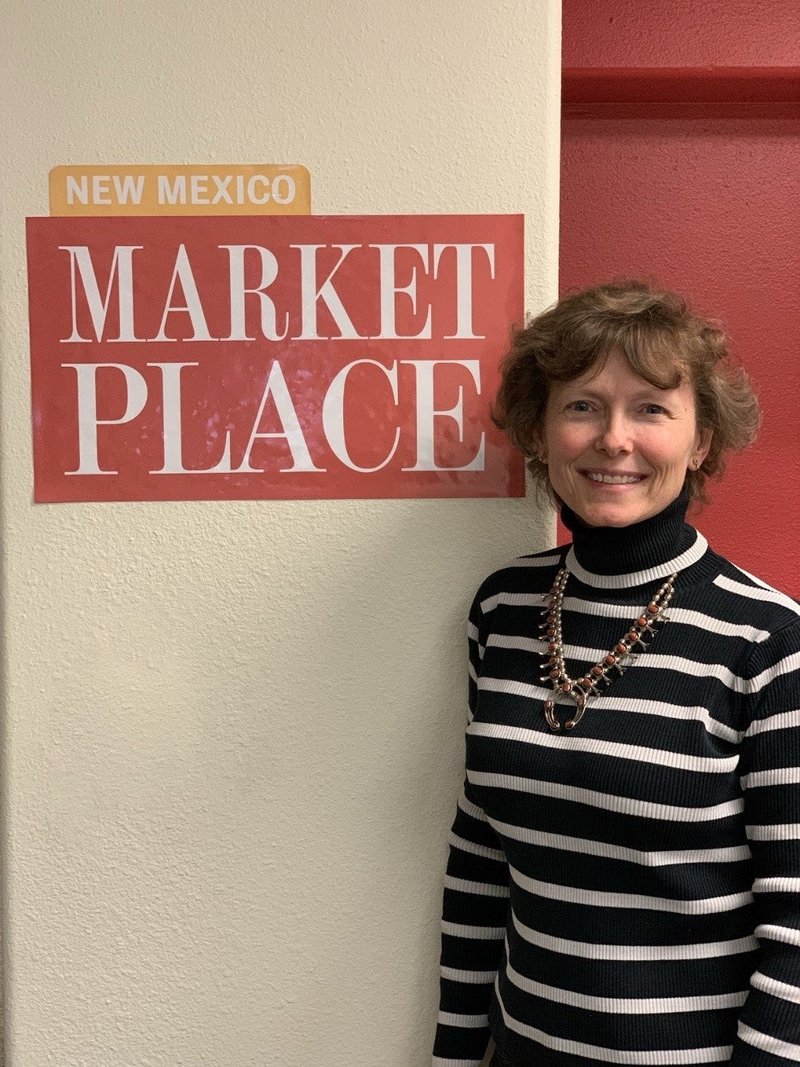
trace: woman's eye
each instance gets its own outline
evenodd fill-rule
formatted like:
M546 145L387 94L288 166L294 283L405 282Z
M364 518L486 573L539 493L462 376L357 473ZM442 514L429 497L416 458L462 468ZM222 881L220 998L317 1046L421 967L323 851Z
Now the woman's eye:
M644 406L643 411L647 414L658 415L666 413L666 409L662 406L657 404L648 404Z
M591 407L590 402L578 400L579 401L574 401L568 404L568 410L580 413L591 411Z

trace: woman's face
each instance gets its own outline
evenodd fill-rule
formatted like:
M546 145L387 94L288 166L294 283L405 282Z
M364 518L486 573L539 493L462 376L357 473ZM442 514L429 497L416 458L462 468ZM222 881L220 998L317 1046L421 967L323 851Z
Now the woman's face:
M589 525L621 527L636 523L658 513L680 494L689 466L703 461L710 445L711 433L697 427L694 392L690 383L684 380L677 388L664 390L653 386L633 370L622 353L614 350L605 361L572 381L552 385L547 406L542 440L550 482L557 495Z

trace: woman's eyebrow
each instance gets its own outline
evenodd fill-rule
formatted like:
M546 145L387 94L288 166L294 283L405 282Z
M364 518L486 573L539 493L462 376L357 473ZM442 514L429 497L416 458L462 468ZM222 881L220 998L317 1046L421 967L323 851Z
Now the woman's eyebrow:
M593 399L604 399L619 396L619 392L612 386L608 390L598 389L589 385L583 386L572 383L564 383L563 392ZM676 391L670 387L664 388L653 385L639 391L627 398L633 402L655 398L661 401Z

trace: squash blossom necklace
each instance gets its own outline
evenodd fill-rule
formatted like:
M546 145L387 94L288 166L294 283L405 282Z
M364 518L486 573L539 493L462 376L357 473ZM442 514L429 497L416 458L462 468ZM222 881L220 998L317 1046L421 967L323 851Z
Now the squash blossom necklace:
M672 599L676 574L672 574L657 591L648 605L631 624L628 630L603 658L578 679L571 678L566 669L562 628L562 609L565 589L569 576L569 570L563 566L558 572L543 607L544 620L540 627L542 637L547 643L547 654L544 665L545 673L540 680L549 683L553 689L568 695L575 703L577 711L562 723L556 716L554 700L545 700L544 713L550 729L554 731L574 729L583 716L587 702L591 697L600 695L599 685L610 686L615 679L621 677L639 653L647 648L660 626L669 621L666 611Z

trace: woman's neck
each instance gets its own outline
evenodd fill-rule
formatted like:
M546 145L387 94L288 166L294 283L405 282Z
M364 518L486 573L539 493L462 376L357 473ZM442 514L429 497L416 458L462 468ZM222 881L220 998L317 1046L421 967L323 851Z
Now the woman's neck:
M582 569L596 575L617 575L632 574L658 568L682 556L696 544L698 536L696 530L684 521L690 498L685 490L661 512L642 521L625 527L590 527L566 505L562 506L561 514L562 522L573 534L574 557Z

